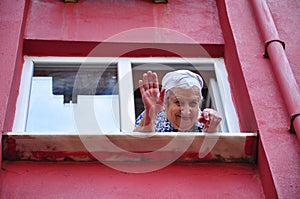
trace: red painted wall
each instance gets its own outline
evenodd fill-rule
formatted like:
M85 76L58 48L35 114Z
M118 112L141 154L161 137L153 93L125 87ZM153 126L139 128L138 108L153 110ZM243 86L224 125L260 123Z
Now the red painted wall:
M287 133L287 129L289 126L289 120L286 122L289 117L285 117L286 109L283 104L277 105L282 101L280 96L277 103L271 106L273 123L279 122L278 126L268 124L269 128L264 131L262 142L263 147L268 147L265 151L270 167L272 171L279 198L289 198L298 197L300 194L300 145L297 141L295 135L291 135ZM298 0L280 1L273 1L267 0L268 4L281 40L285 42L286 46L285 50L292 70L297 81L297 84L300 85L300 58L299 54L300 48L300 24L296 21L300 21L300 3ZM274 101L278 97L269 93ZM285 162L289 162L286 166L281 164ZM269 100L269 104L273 103ZM268 119L267 115L264 116Z
M264 49L264 42L255 20L251 6L250 1L239 1L229 0L227 1L218 1L219 8L226 9L225 16L227 16L230 26L226 25L221 27L227 32L224 34L225 44L225 58L227 63L238 68L237 72L241 73L245 80L252 109L254 113L259 133L258 160L258 167L265 192L267 198L294 198L299 196L300 190L299 186L300 180L300 146L295 135L288 133L289 121L289 116L278 87L278 83L274 76L271 65L269 60L263 57ZM290 61L296 77L299 81L299 58L296 54L299 52L299 25L295 22L300 20L299 15L300 8L299 1L270 1L269 4L281 38L285 41L287 47L286 52ZM234 94L238 109L243 107L239 105L238 101L243 100L238 92ZM239 83L237 79L233 79L231 86L235 87ZM221 24L226 23L225 19L221 17ZM294 38L293 42L290 38ZM235 73L230 74L235 75Z
M268 4L271 12L281 40L285 42L286 46L285 50L292 69L295 77L297 81L298 85L300 85L300 58L299 54L300 48L300 25L298 22L300 19L300 13L299 11L300 7L300 3L298 0L282 1L272 1L268 0Z
M269 60L262 57L264 46L260 32L256 25L251 6L248 1L225 0L212 1L208 0L189 2L182 0L172 0L167 4L152 4L151 0L113 1L104 1L81 0L76 4L65 4L60 1L45 0L21 2L2 0L0 4L0 39L2 46L0 53L1 66L0 71L0 128L3 133L11 130L13 120L22 64L23 53L33 55L55 55L74 56L85 55L96 45L123 31L148 26L168 28L182 32L201 44L205 44L212 56L224 56L235 103L243 131L259 131L258 161L257 166L261 181L266 197L294 198L300 195L300 146L295 136L288 133L289 119L275 78L272 72ZM283 1L279 0L268 1L280 36L286 43L286 51L293 71L299 84L300 81L300 58L298 54L300 46L300 29L298 21L300 21L300 3L296 0ZM1 193L12 193L8 187L18 187L21 194L28 189L33 189L39 175L46 171L41 165L5 163L4 167L12 172L0 171L2 184L7 183L5 188L0 189ZM246 183L240 185L241 190L246 189L247 183L256 184L251 179L256 177L256 172L247 166L245 170L250 172L250 177L244 178L239 168L235 174L236 165L229 168L226 177L241 174L236 180ZM222 170L215 166L202 168L195 168L199 175L205 171L215 179L221 179ZM75 172L65 173L69 166L54 164L46 164L46 166L55 170L60 167L55 175L59 177L73 174L73 179L78 180ZM20 179L20 175L13 175L14 171L26 173L26 182L30 181L32 175L34 180L24 188ZM237 186L234 181L224 179L222 186ZM136 56L144 56L156 53L143 51L132 54ZM260 184L258 179L258 185L254 189L260 197ZM81 169L81 175L85 173L81 164L73 167ZM192 46L188 45L189 55L193 57ZM154 175L153 179L158 180L160 175ZM104 55L114 56L114 51ZM226 194L225 188L218 192ZM97 172L99 170L92 167L91 171ZM51 192L44 189L43 195ZM51 184L55 182L57 178L52 178ZM213 192L213 186L209 186L209 190ZM213 185L214 181L209 181L209 185ZM109 43L110 48L116 44ZM48 188L55 188L50 184ZM156 184L152 180L151 185Z
M95 41L97 42L104 41L116 34L136 28L151 27L155 27L166 28L176 30L192 38L202 44L223 44L223 38L218 19L216 2L203 0L191 2L187 2L183 0L174 0L168 4L154 4L150 1L145 0L115 1L99 0L95 1L87 0L82 0L75 4L70 3L64 4L59 1L44 0L42 1L31 1L30 5L25 37L26 39L76 41Z
M109 41L104 51L99 54L102 56L119 56L119 50L123 49L123 45L128 48L131 45L138 49L144 47L148 40L137 43L133 41L123 40L115 41L111 38L125 31L129 31L136 28L151 27L165 28L173 30L185 35L203 46L212 57L224 57L224 41L220 24L217 6L215 2L205 0L192 2L188 2L181 0L176 0L171 3L165 4L154 4L150 1L114 1L113 3L106 1L81 1L75 4L64 4L47 0L41 2L31 1L29 11L25 35L24 49L24 53L31 55L85 56L96 46L101 42L105 42ZM238 98L235 102L238 112L240 120L241 131L250 132L257 132L257 127L243 76L240 72L240 67L234 63L227 63L228 68L234 76L229 75L231 81L236 83L236 87L232 83L232 89L243 91L237 94ZM177 49L187 56L195 57L199 56L197 46L199 44L181 44L177 46L173 43L171 48ZM172 54L161 54L161 52L140 50L125 54L128 56L172 56ZM154 48L165 48L166 42L154 40L150 42L149 47ZM230 47L230 51L234 51L235 47ZM243 84L245 89L240 89Z
M129 31L137 28L152 27L171 29L179 32L189 37L196 42L208 46L208 51L212 51L212 56L222 56L223 50L222 45L224 44L218 18L216 5L214 1L200 1L187 3L182 0L176 0L168 4L154 4L150 1L142 1L138 0L126 1L86 1L82 0L75 4L63 4L59 1L55 2L49 0L40 2L35 1L31 1L25 36L25 53L31 54L74 55L85 55L100 42L116 42L120 43L120 40L114 41L113 37L125 31ZM116 49L113 45L113 49L103 52L103 56L118 56ZM143 52L131 54L129 56L146 56L153 55L153 52ZM158 44L166 42L154 40L143 40L138 41L144 43ZM127 46L133 41L124 40ZM189 56L195 56L192 48ZM42 45L38 41L49 41ZM88 46L79 42L86 42L90 42ZM58 44L60 48L54 49ZM157 35L156 39L161 36ZM61 42L68 41L69 43ZM159 48L161 46L154 46Z
M107 1L79 1L79 3L71 3L65 4L58 1L56 2L44 0L46 1L30 1L25 33L24 48L24 53L28 55L61 56L85 56L96 46L100 43L108 41L105 51L101 52L100 56L119 56L119 49L123 49L120 43L128 48L129 44L139 49L139 45L144 46L143 41L136 43L133 41L115 41L117 44L112 43L114 41L111 37L136 28L151 27L165 28L180 32L203 46L212 57L224 57L224 41L218 15L218 10L215 1L187 2L178 0L168 4L154 4L149 1L130 1L129 3L124 1L116 1L112 3ZM237 82L231 86L233 90L239 89L243 93L238 93L235 102L240 120L241 131L250 132L256 132L257 128L247 90L245 86L245 80L237 64L228 62L227 66L230 73L229 77L231 82ZM171 48L180 49L185 55L193 57L198 56L197 48L197 44L173 45ZM161 52L140 50L128 53L125 56L170 56L170 54L161 54ZM160 41L153 40L149 46L152 48L164 48L164 45L170 45ZM229 51L235 51L234 45ZM149 41L144 41L144 43L149 43ZM228 58L229 61L234 59ZM244 85L244 89L240 88Z
M3 132L11 129L12 124L14 115L16 98L18 94L18 88L20 79L22 63L23 51L23 38L26 19L27 8L27 4L24 2L20 2L16 4L5 0L0 2L0 11L1 15L0 20L0 43L1 41L0 56L1 63L0 72L0 115L0 131Z
M222 198L235 199L248 198L263 199L264 195L260 184L260 180L255 170L247 165L205 164L174 164L171 166L154 172L142 174L125 173L114 170L98 163L55 163L43 162L39 163L31 162L27 163L21 162L12 163L5 163L6 172L2 171L1 177L5 180L0 188L0 198L73 198L77 199L86 198L97 199L102 198L109 199L124 198L139 199L143 198L148 199L164 198L167 199L186 198L190 199L209 198Z

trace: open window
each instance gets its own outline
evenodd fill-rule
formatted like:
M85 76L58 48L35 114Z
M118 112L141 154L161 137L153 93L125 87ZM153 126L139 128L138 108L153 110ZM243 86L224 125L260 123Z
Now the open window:
M6 132L4 146L4 158L30 160L89 160L93 159L89 154L93 151L104 155L105 159L124 159L123 155L124 151L137 152L141 153L158 150L174 153L185 139L190 141L183 152L190 155L180 157L186 160L207 160L231 162L238 161L255 162L256 133L240 133L236 112L232 102L230 89L223 59L219 58L124 58L103 58L93 57L89 58L73 57L25 57L20 86L20 91L17 101L15 118L12 132ZM151 70L157 72L160 84L163 76L168 72L180 69L187 69L200 74L204 81L202 109L208 107L216 109L223 117L220 132L212 134L198 133L187 133L183 134L171 133L140 134L133 131L135 119L143 110L143 106L138 86L138 81L144 72ZM17 143L16 153L10 153L10 143ZM102 134L101 138L95 144L99 126ZM118 145L117 149L109 149L108 142ZM95 148L90 149L83 143L84 139ZM173 149L163 146L178 142ZM136 159L140 158L144 160L145 156L133 157L131 152L130 158ZM198 152L205 156L190 157L191 154L198 154ZM11 158L7 154L14 154L17 156ZM245 145L250 152L245 151ZM103 146L97 150L96 146ZM93 128L95 123L98 128ZM209 154L209 158L204 155Z
M17 110L13 130L15 132L74 132L76 127L73 116L74 112L73 109L90 99L93 99L96 117L100 121L106 121L101 124L107 133L125 130L129 132L132 131L135 118L140 114L143 109L143 105L138 87L138 81L144 72L151 70L157 72L160 83L162 78L167 72L180 69L187 69L200 74L204 81L202 110L207 107L216 109L223 117L220 131L225 132L239 132L238 122L235 110L231 100L230 89L227 79L227 74L222 59L207 59L157 58L121 58L117 59L109 58L91 58L87 59L81 58L60 58L26 57L22 75L22 79L19 98L17 104Z
M143 110L143 106L139 90L138 89L138 80L143 76L141 75L149 70L155 71L158 75L160 83L162 78L166 73L174 70L185 69L192 71L199 74L204 81L204 86L202 90L203 100L201 110L205 108L212 108L218 111L222 115L223 119L220 125L220 132L239 132L239 126L235 109L232 102L230 89L229 84L227 78L227 72L223 60L219 58L215 59L193 58L186 59L178 58L162 58L160 59L139 59L135 60L132 64L132 69L134 86L135 90L135 109L136 117Z

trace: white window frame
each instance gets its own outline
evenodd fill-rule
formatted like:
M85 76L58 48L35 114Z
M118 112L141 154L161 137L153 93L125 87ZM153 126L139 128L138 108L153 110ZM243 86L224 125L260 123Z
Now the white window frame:
M166 64L186 64L188 63L194 65L196 69L200 71L202 70L215 71L216 77L216 81L212 79L209 83L208 81L210 97L214 108L224 116L221 126L221 131L228 132L239 132L240 130L236 112L232 101L229 83L228 82L228 77L224 62L222 58L167 58L163 57L139 58L121 58L107 57L103 58L95 57L90 58L82 57L37 57L25 56L20 86L20 90L16 106L16 112L12 132L25 132L26 123L29 104L29 100L31 84L31 78L33 75L34 64L41 64L54 63L61 64L96 63L117 63L118 77L123 82L119 85L120 121L121 129L131 133L134 127L135 115L134 102L133 100L129 101L123 99L134 99L133 90L132 64L142 64L147 63L152 64L159 63L160 67L150 69L154 71L161 70L166 70L160 66Z
M172 151L173 152L178 150L178 143L187 142L192 141L185 152L193 154L199 153L199 159L183 158L184 161L213 161L254 163L256 160L257 136L256 132L241 133L239 127L236 112L231 97L230 87L228 82L226 69L222 58L167 58L163 57L147 58L113 58L109 57L103 58L94 57L90 58L82 57L37 57L25 56L25 60L22 73L18 99L17 98L16 111L12 132L8 132L4 133L3 138L4 150L9 147L6 140L10 139L15 140L18 154L15 156L21 160L40 160L40 157L34 157L36 151L46 154L50 152L50 156L44 155L42 159L58 161L68 159L83 161L88 161L92 160L89 155L93 151L85 145L83 147L83 141L101 146L108 143L108 139L117 143L117 146L125 146L126 150L136 152L142 152L156 150L156 146L161 146L167 144L172 140L172 147L163 147L158 150L164 152ZM81 63L96 64L117 64L118 75L119 85L119 103L121 131L101 136L96 132L89 134L78 135L77 132L49 132L44 133L38 132L25 132L29 103L32 75L33 77L34 64L39 64L44 65L49 63L54 64L69 65ZM210 98L213 106L225 117L221 126L221 130L227 129L230 133L217 132L213 133L188 132L179 134L177 132L163 133L147 133L133 132L135 117L134 97L133 65L138 65L138 69L134 70L149 70L165 72L167 69L161 66L164 65L169 69L168 64L186 64L194 66L196 70L203 71L214 71L216 80L206 82L210 91ZM107 161L122 161L122 158L130 158L114 148L108 150L105 146L104 148L96 149L96 152L111 153L111 157L107 157ZM250 155L245 152L245 144L250 138L253 148ZM61 157L52 156L53 151L61 155L60 151L67 152ZM209 151L212 157L210 160L202 159ZM87 156L77 156L72 152L79 152ZM4 158L15 158L13 157L5 157L10 154L4 153ZM135 139L135 136L150 139ZM151 69L146 65L151 63ZM132 158L133 162L138 160Z

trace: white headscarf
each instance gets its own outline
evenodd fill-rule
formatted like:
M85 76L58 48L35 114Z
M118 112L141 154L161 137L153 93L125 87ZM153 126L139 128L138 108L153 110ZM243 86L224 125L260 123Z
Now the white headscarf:
M188 70L175 70L177 71L170 72L165 75L162 80L162 88L165 88L167 92L170 89L177 87L186 86L189 88L195 86L199 88L201 94L201 91L203 87L203 81L200 75L199 75Z

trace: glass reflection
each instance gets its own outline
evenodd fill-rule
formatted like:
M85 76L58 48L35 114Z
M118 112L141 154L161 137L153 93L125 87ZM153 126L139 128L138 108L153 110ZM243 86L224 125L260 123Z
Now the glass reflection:
M97 73L99 70L89 70L77 73L77 70L71 69L54 69L36 68L32 79L30 95L29 108L27 117L26 132L66 132L71 133L76 132L76 122L74 119L74 108L77 106L84 105L84 103L93 103L93 110L91 110L95 114L90 116L96 118L98 124L105 133L116 132L120 131L119 107L117 83L117 74L116 70L101 71ZM76 77L79 84L76 89L73 88L75 79ZM95 86L93 86L93 81L97 81ZM81 119L89 121L86 117Z

